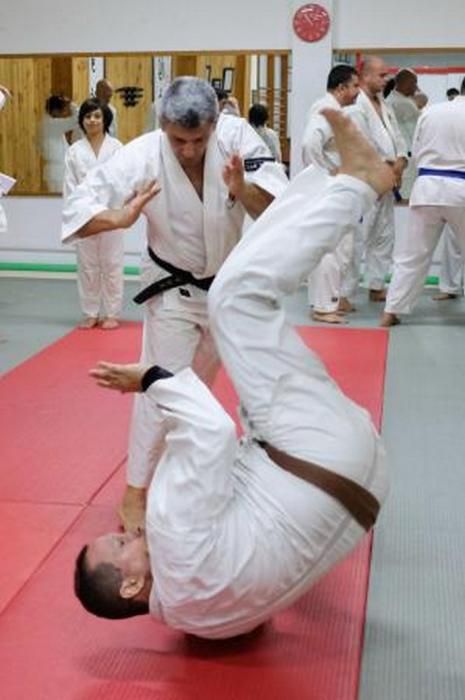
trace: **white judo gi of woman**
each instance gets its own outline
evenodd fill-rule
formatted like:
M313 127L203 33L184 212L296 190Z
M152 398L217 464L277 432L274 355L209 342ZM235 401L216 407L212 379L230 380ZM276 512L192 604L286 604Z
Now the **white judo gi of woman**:
M241 203L231 199L222 173L231 156L237 153L244 162L246 182L255 184L273 196L280 194L288 183L282 166L274 162L266 146L245 119L221 114L207 143L203 173L203 200L199 196L177 158L164 131L160 129L140 137L123 147L108 163L93 170L69 200L64 212L63 240L73 240L73 234L98 213L108 209L120 207L143 186L154 179L160 184L161 191L142 209L147 221L148 246L158 258L192 274L197 280L214 276L240 237L246 212ZM205 290L187 283L158 294L145 303L141 362L158 364L174 372L191 365L208 384L217 368L217 357L209 332ZM131 427L128 469L128 485L141 489L148 485L159 454L163 448L163 427L161 423L158 436L154 436L152 414L143 395L136 397ZM142 265L142 282L144 287L167 276L167 272L146 255ZM217 112L216 96L213 91L215 116ZM196 79L181 79L187 85Z
M97 319L102 308L105 317L115 319L120 315L123 297L123 288L124 238L121 230L103 232L99 235L76 241L78 267L77 276L81 308L85 317ZM87 138L82 138L68 148L65 160L64 197L66 201L92 169L110 159L123 145L120 141L106 134L97 156Z

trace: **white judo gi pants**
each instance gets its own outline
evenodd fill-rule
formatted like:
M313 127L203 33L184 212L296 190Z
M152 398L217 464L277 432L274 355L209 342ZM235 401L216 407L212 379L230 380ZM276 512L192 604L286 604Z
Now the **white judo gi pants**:
M355 232L353 264L349 267L343 286L343 297L352 298L356 292L360 277L360 270L363 253L365 254L365 269L364 273L365 285L369 290L383 290L385 286L385 279L391 268L394 242L394 196L389 192L379 199L368 213L363 218L363 223Z
M155 364L174 373L191 366L199 377L208 385L212 383L219 366L218 356L208 327L207 292L188 284L180 288L175 288L157 295L144 304L144 319L141 358L140 363L151 365ZM161 414L154 416L153 409L145 394L137 394L134 399L134 406L131 421L127 473L127 483L132 487L145 488L150 484L155 468L164 449L164 437L166 432ZM145 287L153 281L151 274L154 264L149 260L145 260L142 271L142 286Z
M342 296L342 283L351 263L354 250L354 234L351 232L344 236L334 251L325 255L319 264L308 278L308 303L318 312L328 313L337 311L340 297Z
M445 226L442 234L443 246L439 275L440 281L439 288L442 293L461 295L463 294L464 268L464 260L460 248L452 231L449 226Z
M398 236L395 243L393 273L388 290L385 309L387 313L402 314L407 314L411 312L423 289L434 251L439 241L444 225L449 224L455 235L457 243L465 260L465 207L437 206L414 206L410 208L408 229L403 236Z
M124 238L121 231L109 231L77 241L77 258L78 268L77 272L78 290L82 312L87 317L97 318L102 308L105 317L115 318L119 316L122 306L124 281L123 276L124 254Z
M240 397L242 409L252 436L265 441L288 454L316 463L358 481L382 503L387 491L384 451L367 412L347 398L329 377L320 361L305 345L294 328L287 322L282 303L283 296L295 292L310 271L314 269L328 250L333 250L375 200L375 193L367 185L349 176L337 176L317 193L308 168L295 178L284 195L268 209L245 235L224 263L209 293L209 306L211 329L222 360ZM289 486L289 507L314 544L315 558L309 578L313 581L349 551L365 532L339 502L301 479L288 475L293 484ZM306 491L308 499L292 497Z

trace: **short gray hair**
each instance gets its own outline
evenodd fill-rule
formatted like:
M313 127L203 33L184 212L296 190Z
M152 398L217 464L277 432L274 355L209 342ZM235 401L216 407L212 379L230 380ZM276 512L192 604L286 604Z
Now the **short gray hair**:
M216 123L219 112L218 102L215 91L207 81L194 77L178 77L167 88L162 96L160 112L160 120L162 125L167 122L176 124L185 128L196 128L205 123Z

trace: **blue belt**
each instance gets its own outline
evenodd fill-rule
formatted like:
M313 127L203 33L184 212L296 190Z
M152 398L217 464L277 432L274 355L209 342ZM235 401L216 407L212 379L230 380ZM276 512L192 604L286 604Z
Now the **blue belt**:
M418 176L437 176L441 177L461 179L465 179L465 171L463 171L442 169L419 168L418 172Z

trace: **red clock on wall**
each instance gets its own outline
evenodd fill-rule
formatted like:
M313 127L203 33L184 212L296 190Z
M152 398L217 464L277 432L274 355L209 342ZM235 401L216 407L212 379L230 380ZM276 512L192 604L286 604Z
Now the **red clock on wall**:
M295 13L293 19L293 28L297 36L302 40L308 42L316 42L323 38L328 32L330 25L330 18L326 9L320 5L312 3L301 6Z

